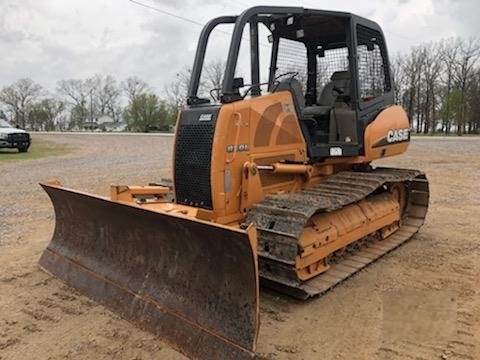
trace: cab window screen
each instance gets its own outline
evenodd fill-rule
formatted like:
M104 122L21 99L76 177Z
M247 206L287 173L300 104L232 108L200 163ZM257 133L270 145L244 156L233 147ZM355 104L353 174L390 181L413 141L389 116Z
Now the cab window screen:
M345 45L345 47L341 47L327 50L324 51L322 56L317 59L317 83L320 88L324 87L328 83L329 83L334 72L339 72L348 71L349 67L348 53L348 49Z
M357 25L357 45L358 67L358 82L360 99L364 101L368 101L384 94L391 90L391 86L389 78L385 44L381 33L377 31L361 25Z
M291 72L298 73L295 78L300 81L305 88L307 76L307 51L305 45L301 42L283 38L279 38L279 44L277 62L277 69L275 74L276 78L280 75Z

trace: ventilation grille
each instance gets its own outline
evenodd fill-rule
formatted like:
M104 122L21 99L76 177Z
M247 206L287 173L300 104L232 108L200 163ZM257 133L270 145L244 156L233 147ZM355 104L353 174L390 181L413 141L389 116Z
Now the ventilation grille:
M211 164L212 146L217 116L219 107L204 109L187 109L182 114L177 129L175 148L175 164L174 168L175 196L177 203L208 209L212 209L211 182Z
M28 142L30 138L29 134L27 133L13 133L7 135L8 139L13 142Z

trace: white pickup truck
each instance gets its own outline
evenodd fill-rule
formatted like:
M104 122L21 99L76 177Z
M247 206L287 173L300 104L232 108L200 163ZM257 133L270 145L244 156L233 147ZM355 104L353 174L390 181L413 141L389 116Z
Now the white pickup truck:
M6 121L0 118L0 148L17 148L19 152L27 152L29 147L31 143L31 139L29 133L21 129L15 128Z

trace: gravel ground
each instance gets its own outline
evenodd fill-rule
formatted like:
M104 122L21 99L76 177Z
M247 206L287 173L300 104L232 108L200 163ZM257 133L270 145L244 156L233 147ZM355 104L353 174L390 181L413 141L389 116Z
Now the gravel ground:
M3 206L0 210L2 218L8 220L2 226L0 241L0 245L16 239L17 236L7 233L7 226L20 237L25 229L14 225L19 223L19 218L27 220L36 219L52 215L46 210L49 206L46 195L40 190L38 183L50 179L57 179L67 186L104 195L108 194L110 183L129 184L153 181L162 177L169 176L171 167L170 159L173 136L143 135L60 134L52 135L35 134L33 138L46 139L66 143L75 149L73 153L65 156L44 158L0 165L2 170L1 188L5 195L1 201Z
M435 138L414 138L407 154L379 162L383 165L422 169L427 172L431 185L431 205L425 226L413 240L382 259L321 298L303 303L266 291L261 293L261 327L257 351L262 359L480 359L480 228L479 221L480 199L480 138ZM54 177L66 186L106 196L110 184L145 184L170 176L172 137L155 135L57 134L34 134L32 139L44 139L69 144L76 150L67 155L0 165L0 351L0 359L185 359L154 336L138 329L39 270L37 266L38 258L50 239L54 226L53 210L47 197L37 183ZM414 337L406 330L416 317L426 320L422 324L437 324L438 317L449 320L440 328L426 327ZM426 303L432 305L424 312L412 314L411 308L422 308Z

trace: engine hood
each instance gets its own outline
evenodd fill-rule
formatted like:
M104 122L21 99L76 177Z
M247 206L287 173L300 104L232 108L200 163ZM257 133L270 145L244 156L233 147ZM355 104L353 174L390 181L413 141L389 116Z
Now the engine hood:
M21 129L15 128L10 128L4 127L6 128L0 128L0 133L5 134L22 133L26 133L26 131Z

